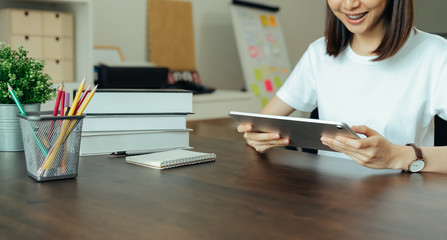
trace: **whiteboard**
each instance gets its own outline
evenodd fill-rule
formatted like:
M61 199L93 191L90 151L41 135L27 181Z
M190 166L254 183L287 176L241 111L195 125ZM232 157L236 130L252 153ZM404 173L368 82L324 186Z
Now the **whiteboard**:
M235 37L243 72L246 90L255 94L261 102L262 106L265 106L275 93L283 84L290 73L290 63L280 21L278 14L279 8L273 9L258 7L254 4L244 5L234 3L243 1L233 1L233 5L230 5L230 9Z

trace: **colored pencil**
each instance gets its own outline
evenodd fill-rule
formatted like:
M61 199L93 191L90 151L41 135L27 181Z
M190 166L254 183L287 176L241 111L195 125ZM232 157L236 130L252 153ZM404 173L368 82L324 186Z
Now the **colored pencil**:
M57 116L57 111L58 113L60 103L63 90L63 85L62 83L59 87L56 100L52 116Z
M66 140L78 121L76 120L64 120L60 133L56 141L53 146L50 150L41 167L39 168L38 173L39 176L44 176L48 174L48 170L52 168L52 165L55 159L60 148ZM95 92L96 92L97 86L88 94L83 103L79 109L76 113L76 115L81 115L85 108L92 98ZM73 101L72 106L68 115L71 116L70 113L73 114L72 111L76 106L75 104L79 99L79 91L83 91L83 86L85 82L85 78L81 83L75 98Z
M16 95L15 92L9 84L8 82L7 87L8 85L8 89L13 99L22 115L27 116L27 114L24 109Z
M72 116L74 113L76 109L77 104L79 100L80 96L83 91L85 84L86 79L85 76L83 80L80 84L74 99L71 106L70 110L68 114L68 116Z
M65 95L64 111L64 115L68 114L67 109L69 108L70 100L70 93L66 92Z
M22 115L27 116L27 114L24 109L20 102L11 86L10 86L8 82L7 87L8 85L8 89L13 99ZM42 144L38 137L36 135L30 123L29 127L32 129L30 129L38 145L42 152L46 157L47 153L47 152L45 148Z
M63 93L63 85L62 83L59 87L55 104L52 116L57 116L57 114L61 100L61 97ZM53 131L54 125L54 120L52 120L50 126L48 134L48 138L50 138Z
M74 114L76 114L79 108L82 104L82 103L85 99L88 93L90 92L91 88L91 83L86 89L83 94L79 101L78 102L78 103L74 112Z
M60 106L60 116L64 116L65 100L66 102L65 98L66 94L65 93L65 89L63 86L62 92Z
M96 85L87 97L83 103L80 107L79 110L78 110L76 115L81 115L92 98L96 91L98 87L98 85Z

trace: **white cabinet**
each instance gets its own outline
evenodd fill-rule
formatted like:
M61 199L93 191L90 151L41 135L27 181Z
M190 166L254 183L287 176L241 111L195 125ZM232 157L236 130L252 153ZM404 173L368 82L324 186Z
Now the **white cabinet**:
M35 58L45 60L47 64L44 69L51 77L53 83L67 82L74 82L74 39L73 14L71 13L56 11L29 9L13 8L0 9L0 19L2 19L0 31L1 40L6 42L16 49L20 46L23 46L25 50L29 51L29 56Z
M214 93L208 94L200 94L194 95L193 100L193 110L194 114L188 115L187 120L189 121L204 120L215 119L228 118L228 112L232 110L234 111L251 112L255 113L260 111L262 107L259 100L255 95L250 92L245 92L230 90L217 89Z
M53 31L62 32L61 36L67 36L70 34L65 32L67 24L73 27L73 39L73 65L74 83L63 82L67 92L70 92L77 88L84 77L87 77L88 82L93 81L94 72L93 63L93 27L92 0L0 0L0 8L16 8L48 11L65 12L72 13L73 19L66 19L63 14L59 22L54 24L54 27L44 29L44 36L53 35ZM63 66L60 68L55 68L54 73L56 76L64 72L67 67L66 61L62 59L58 62ZM54 100L47 102L40 107L42 111L52 110L54 106ZM17 41L28 44L39 44L36 38L29 36L31 42L23 40L23 38L17 38ZM55 61L48 61L45 68L50 68L54 65L59 64ZM39 27L33 26L34 21L30 21L29 27L33 29L39 29ZM6 20L0 18L0 28L3 28L3 24ZM0 35L0 42L5 40ZM42 48L42 56L46 50ZM44 19L42 24L50 19ZM44 54L52 54L51 51ZM68 23L73 20L73 24ZM41 38L42 44L45 44ZM65 42L60 44L64 46ZM58 87L59 83L54 86ZM53 15L54 19L57 16ZM40 53L36 52L37 56ZM46 17L51 18L51 16Z
M14 24L8 26L8 31L14 32L14 44L22 45L27 49L35 49L35 46L44 44L44 48L40 51L34 50L32 56L43 57L46 53L53 60L47 62L46 68L52 68L48 65L57 65L54 55L63 48L62 57L58 62L63 66L53 73L56 75L60 72L66 71L68 58L72 55L73 75L72 83L64 81L67 92L77 88L82 78L93 79L93 20L91 0L0 0L0 9L27 9L31 10L26 18L22 17L23 22L14 22ZM5 24L8 20L2 16L0 19L0 32L4 32ZM64 40L68 37L72 37L74 42L70 43ZM51 49L46 46L52 42L56 44L52 45L56 49ZM42 14L43 21L36 21L35 18L41 18L37 14ZM26 12L12 12L15 14L23 16ZM43 32L42 38L37 37L37 32ZM59 42L50 36L59 36ZM0 34L0 41L6 41L4 37ZM43 110L50 109L50 107L42 106ZM62 13L70 13L71 15L66 15ZM48 101L48 105L53 104ZM51 21L50 25L46 24Z

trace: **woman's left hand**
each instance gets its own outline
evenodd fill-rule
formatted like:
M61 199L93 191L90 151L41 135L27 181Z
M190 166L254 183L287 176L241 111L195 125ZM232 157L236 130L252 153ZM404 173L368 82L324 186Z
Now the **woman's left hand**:
M401 163L399 160L399 154L403 154L405 150L405 146L396 145L390 142L376 131L366 126L353 126L352 129L356 132L365 135L366 138L357 139L346 137L338 136L334 138L323 136L321 139L322 143L334 150L345 154L360 164L367 167L377 169L403 169L405 164Z

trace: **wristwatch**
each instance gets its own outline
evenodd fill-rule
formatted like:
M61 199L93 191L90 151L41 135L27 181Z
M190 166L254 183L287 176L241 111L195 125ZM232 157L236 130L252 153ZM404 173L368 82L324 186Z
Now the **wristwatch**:
M425 166L425 161L424 161L421 149L413 143L409 143L405 145L413 147L414 150L416 155L416 159L411 162L408 167L408 171L412 173L420 172Z

